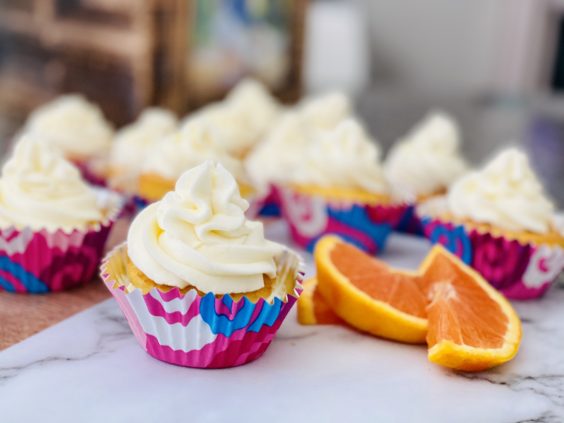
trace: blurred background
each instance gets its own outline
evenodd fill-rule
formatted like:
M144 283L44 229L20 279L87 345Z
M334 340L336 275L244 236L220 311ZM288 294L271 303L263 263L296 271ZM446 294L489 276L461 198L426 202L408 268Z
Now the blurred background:
M63 92L80 91L99 104L118 126L134 119L142 108L152 104L164 105L181 115L221 96L244 75L252 75L266 83L283 100L291 103L302 96L340 88L355 100L358 113L378 141L387 148L431 109L442 108L459 120L463 135L463 150L476 164L508 142L523 144L560 206L564 206L564 103L559 96L564 88L564 0L475 0L471 1L429 0L422 2L399 0L125 0L0 0L0 133L4 152L9 140L31 109Z

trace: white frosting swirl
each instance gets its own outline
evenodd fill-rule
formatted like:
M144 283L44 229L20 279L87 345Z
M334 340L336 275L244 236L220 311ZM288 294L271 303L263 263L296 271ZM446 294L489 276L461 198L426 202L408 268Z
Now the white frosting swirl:
M34 111L29 118L25 128L25 132L31 132L40 137L51 145L61 150L64 155L73 159L84 159L93 156L102 156L108 153L113 135L113 128L104 117L99 107L89 102L83 96L74 94L62 96Z
M307 126L314 128L325 130L330 130L336 127L343 120L351 117L352 111L352 107L349 98L340 92L332 92L306 100L298 106L298 111L302 116Z
M119 168L120 172L115 174L115 180L113 182L120 186L125 185L136 180L141 172L144 160L148 153L159 140L175 131L177 124L177 119L173 113L164 109L156 108L149 108L144 111L135 122L121 129L117 134L113 143L110 158L110 165L114 168Z
M467 166L459 151L460 135L456 123L448 116L442 113L435 113L426 117L422 122L418 124L408 136L392 148L385 163L384 168L393 190L394 197L407 201L415 201L418 197L433 194L446 188L467 170Z
M262 190L266 190L269 183L280 183L288 180L296 168L300 166L303 154L309 140L307 128L300 114L296 112L287 112L280 119L273 129L269 136L252 151L247 158L245 164L248 173L254 184Z
M151 148L146 157L142 169L142 173L156 173L168 179L175 180L184 172L208 160L214 160L219 162L231 172L239 182L245 181L245 172L241 162L228 154L221 142L218 131L203 120L195 119L184 126L181 131L177 131L163 139Z
M366 133L362 126L352 119L347 119L338 125L334 130L321 132L311 141L306 150L302 165L295 169L291 176L292 181L299 184L363 190L370 193L387 194L388 186L379 162L380 156L378 145Z
M82 180L78 169L64 159L58 152L54 152L43 141L29 134L23 136L16 145L12 157L5 163L0 180L0 224L4 227L13 225L19 228L30 227L34 230L83 229L89 224L101 221L104 216L98 204L96 193Z
M449 208L455 217L470 219L477 222L488 223L505 230L514 231L520 231L524 230L536 233L546 233L550 231L554 214L554 206L547 198L540 183L531 169L526 154L516 149L512 148L503 151L481 170L468 173L451 186L448 196L448 202Z
M201 291L217 294L250 292L264 287L264 275L276 277L275 258L283 252L283 246L265 240L262 223L247 220L244 214L249 202L241 198L236 181L223 166L208 161L182 174L177 182L175 191L167 193L162 200L147 207L132 222L128 235L128 254L133 263L148 277L158 284L183 288L189 285L194 286Z
M257 81L252 79L244 79L233 88L227 97L226 102L228 106L233 108L238 111L243 122L248 127L250 132L254 134L259 138L265 135L279 117L280 107L278 103L267 90L264 85Z
M233 89L225 101L212 104L200 110L185 120L186 126L196 119L214 128L218 135L218 139L223 143L225 149L231 154L237 156L243 156L266 134L278 117L279 111L279 106L262 85L255 81L245 80Z

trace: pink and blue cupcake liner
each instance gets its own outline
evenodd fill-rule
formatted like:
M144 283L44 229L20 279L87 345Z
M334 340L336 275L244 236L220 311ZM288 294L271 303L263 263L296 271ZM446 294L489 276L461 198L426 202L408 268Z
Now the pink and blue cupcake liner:
M94 225L89 230L79 230L65 231L61 229L55 231L41 230L33 230L29 228L18 229L14 227L0 229L0 291L5 291L24 294L39 294L69 289L91 281L95 276L103 254L105 245L112 227L120 211L119 200L113 196L111 200L117 202L115 207L104 222Z
M312 253L316 243L322 236L329 234L335 234L371 254L377 254L383 251L389 236L407 210L405 205L365 204L346 201L329 200L320 196L304 194L287 187L279 187L283 216L287 221L294 243Z
M516 240L481 232L475 229L428 217L422 217L422 222L425 235L432 243L439 243L458 256L462 261L475 269L493 286L510 299L527 300L541 297L549 288L558 277L564 268L564 248L557 246L522 243Z
M183 293L179 289L175 288L165 292L155 288L144 294L135 287L130 293L117 280L126 277L111 270L109 260L120 260L115 255L126 255L126 247L122 245L112 252L102 263L102 278L123 312L136 339L140 345L148 354L157 359L175 365L200 368L222 368L238 366L254 361L265 352L302 290L301 285L303 274L298 271L299 261L295 255L289 252L281 261L279 267L280 277L292 277L295 281L295 290L283 300L276 298L271 302L261 299L255 303L244 297L236 301L229 295L215 296L211 293L201 295L193 289Z

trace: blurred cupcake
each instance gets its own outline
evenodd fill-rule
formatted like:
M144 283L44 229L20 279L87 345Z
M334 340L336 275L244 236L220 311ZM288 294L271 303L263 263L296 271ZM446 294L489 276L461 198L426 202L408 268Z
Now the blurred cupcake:
M78 169L64 159L58 152L54 152L44 141L29 134L23 136L16 145L13 155L3 167L0 182L0 269L2 273L0 280L0 289L21 293L42 293L70 288L89 281L94 277L111 227L119 211L119 203L115 196L103 190L95 190L82 180Z
M542 295L564 268L564 237L557 228L555 221L554 208L532 170L524 153L515 149L509 149L502 152L482 169L468 173L452 185L447 196L433 199L420 205L417 211L422 218L425 234L432 242L443 244L482 274L490 283L510 298L529 299Z
M111 125L105 118L100 108L89 102L82 95L72 94L62 96L36 109L30 116L24 128L24 132L29 132L40 138L51 147L60 150L64 157L75 164L81 171L85 178L96 184L103 184L105 177L107 159L110 149L113 136L113 129Z
M210 159L219 162L231 172L240 184L244 196L252 196L253 190L248 182L242 163L228 154L225 150L218 131L203 120L195 119L184 126L182 130L165 137L149 150L144 161L139 178L138 188L139 196L148 203L159 200L168 192L173 190L177 179L186 171Z
M101 270L104 281L122 309L134 334L142 347L155 358L177 365L206 368L230 367L244 364L257 358L264 352L301 291L298 257L280 245L264 240L262 223L246 220L244 213L249 204L240 195L236 181L222 165L208 161L182 174L173 192L169 192L162 200L147 207L135 218L129 230L127 242L116 249L104 260Z
M380 154L377 144L367 136L364 130L356 121L350 119L342 122L334 130L321 132L312 140L302 154L300 166L294 169L288 184L278 188L280 195L284 216L288 220L294 241L311 252L316 242L321 236L330 233L339 235L369 252L374 253L383 250L388 236L405 210L405 206L392 200L386 179L379 163Z
M384 171L390 183L392 194L395 198L410 205L398 226L397 230L417 234L422 234L421 223L414 212L415 206L419 203L434 196L444 194L450 184L467 171L467 165L459 150L460 138L459 130L454 120L447 115L439 112L429 115L412 130L405 139L399 141L391 150L384 164Z
M302 160L303 153L310 141L315 138L317 132L333 129L351 114L351 107L348 98L342 94L335 92L307 100L293 109L283 113L264 140L248 155L245 164L249 177L262 195L264 204L260 214L264 216L280 216L279 204L280 200L276 189L276 185L285 185Z
M229 94L225 100L208 106L190 116L184 121L187 126L195 119L205 122L209 126L214 127L225 148L230 155L240 159L244 158L251 150L267 133L278 118L280 111L280 105L268 92L264 86L255 80L243 80Z
M138 190L138 182L146 156L162 138L176 131L178 122L175 116L172 112L159 108L149 108L142 112L137 121L125 127L118 131L112 145L109 162L109 185L121 192L135 194Z

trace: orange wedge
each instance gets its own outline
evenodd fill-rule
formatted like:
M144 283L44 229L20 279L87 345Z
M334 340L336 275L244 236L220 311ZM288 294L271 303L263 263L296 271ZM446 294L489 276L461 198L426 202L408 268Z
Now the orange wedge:
M384 263L372 257L355 247L334 236L326 236L316 243L314 254L317 270L318 290L332 310L347 323L360 330L381 337L409 343L424 343L427 331L426 308L426 299L418 285L418 276L410 272L394 270Z
M343 322L331 309L327 304L317 289L317 278L311 278L303 282L303 291L298 300L297 305L298 322L304 325L342 324Z
M441 246L437 245L433 248L420 267L421 276L420 283L430 302L427 311L429 329L427 337L429 361L454 369L468 371L478 371L485 370L508 361L517 354L521 338L521 324L518 316L509 302L476 272Z

